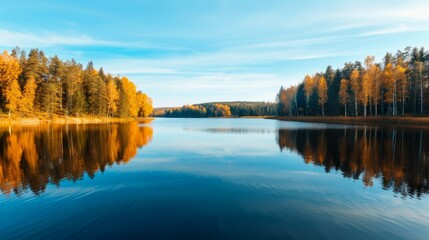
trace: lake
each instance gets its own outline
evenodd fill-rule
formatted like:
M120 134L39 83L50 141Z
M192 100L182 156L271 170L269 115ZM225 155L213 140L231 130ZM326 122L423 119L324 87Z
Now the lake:
M427 239L429 231L429 130L425 129L305 123L260 119L157 119L149 123L139 124L62 125L0 128L0 239L71 239L116 239L120 238L169 239Z

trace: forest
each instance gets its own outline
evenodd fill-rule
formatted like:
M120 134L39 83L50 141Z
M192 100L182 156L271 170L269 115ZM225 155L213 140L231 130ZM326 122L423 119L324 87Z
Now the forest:
M253 116L271 116L276 115L277 111L277 103L257 102L215 102L213 103L206 103L191 105L187 105L177 108L172 108L160 109L160 111L155 110L153 115L159 117L163 117L172 118L176 117L181 118L196 118L219 117L230 117Z
M425 97L428 93L429 53L423 48L415 48L407 47L403 50L398 50L396 54L386 53L381 62L376 62L374 56L367 56L363 63L359 61L345 63L342 69L334 69L329 65L325 71L305 76L301 83L285 88L281 87L276 97L277 105L277 115L282 116L323 116L327 115L334 116L376 116L380 115L393 116L410 114L417 115L422 115L428 112L426 107L429 103Z
M14 117L24 117L37 116L41 117L72 116L78 117L85 116L131 118L136 117L148 117L152 112L152 100L144 93L136 90L136 85L126 77L114 76L104 72L103 68L95 69L93 63L89 62L85 68L74 60L63 61L58 56L46 57L43 51L36 49L31 49L27 55L25 51L17 47L9 54L7 50L0 54L0 112Z

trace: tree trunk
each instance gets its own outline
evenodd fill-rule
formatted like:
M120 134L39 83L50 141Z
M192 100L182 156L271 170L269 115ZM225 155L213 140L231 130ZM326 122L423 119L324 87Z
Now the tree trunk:
M393 115L397 115L397 87L396 80L395 78L394 84L394 88L393 103Z
M344 114L346 118L347 116L347 104L344 105L345 109Z
M423 114L423 79L421 75L421 71L420 74L420 104L421 102L420 107L420 114Z
M364 115L366 118L367 114L367 107L365 103L364 108Z
M372 109L373 106L372 101L373 103L372 98L371 96L369 103L370 110L370 114L372 117L373 113L373 107Z
M383 100L384 90L382 90L381 93L381 103L380 101L381 107L381 114L384 115L384 105Z
M378 114L378 109L377 100L374 104L375 108L375 116L379 115Z
M308 116L309 100L309 97L307 97L306 100L306 116Z
M357 97L355 93L355 116L358 116L357 102Z
M403 86L402 88L402 116L404 116L405 108L405 91Z

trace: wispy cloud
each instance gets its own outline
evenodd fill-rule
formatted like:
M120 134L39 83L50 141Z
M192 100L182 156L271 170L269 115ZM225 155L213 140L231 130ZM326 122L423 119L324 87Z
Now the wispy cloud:
M270 48L256 51L248 49L232 50L222 50L211 52L205 52L186 55L175 56L160 58L143 59L133 58L127 58L111 60L100 60L102 65L107 69L114 73L121 74L143 74L148 73L171 74L200 74L202 70L203 72L235 71L240 69L261 68L257 65L298 60L303 60L318 59L342 55L344 53L327 50L315 50L311 53L307 51L287 48Z
M368 31L361 34L358 36L371 36L380 35L393 34L409 32L414 32L429 31L429 25L422 25L412 26L405 24L397 24L399 25L387 27L371 31Z
M182 49L175 47L165 46L138 41L118 41L102 40L96 39L86 34L71 32L67 32L63 33L40 30L36 31L13 31L6 29L0 29L0 46L9 47L19 46L22 47L45 47L72 46L82 47L83 46L106 47L114 47L126 49L154 49L177 50ZM71 21L66 24L76 24Z
M0 46L6 46L11 47L15 46L28 47L44 47L64 45L72 45L76 46L91 45L113 45L114 43L102 41L98 41L88 36L83 34L67 35L61 35L56 33L48 32L40 32L37 34L31 32L17 31L12 31L5 29L0 29Z

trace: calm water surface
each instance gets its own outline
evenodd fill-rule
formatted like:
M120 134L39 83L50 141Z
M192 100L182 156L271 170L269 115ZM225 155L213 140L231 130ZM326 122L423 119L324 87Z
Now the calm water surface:
M157 119L150 124L44 126L37 128L16 127L0 129L0 239L70 239L110 239L114 238L177 239L429 239L429 131L410 128L391 128L285 122L259 119Z

